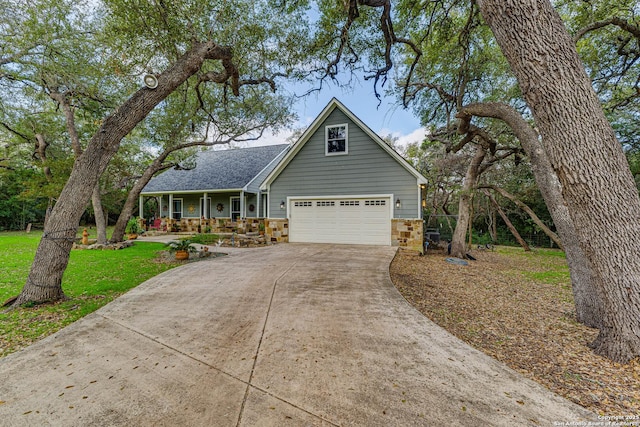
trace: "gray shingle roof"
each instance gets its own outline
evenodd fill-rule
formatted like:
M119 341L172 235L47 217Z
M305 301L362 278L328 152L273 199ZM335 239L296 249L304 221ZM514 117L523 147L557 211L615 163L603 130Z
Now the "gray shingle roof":
M200 191L238 189L243 188L279 154L289 146L285 144L257 147L214 151L210 150L199 152L196 158L196 167L191 170L180 170L170 169L151 179L141 193L153 193L187 191Z

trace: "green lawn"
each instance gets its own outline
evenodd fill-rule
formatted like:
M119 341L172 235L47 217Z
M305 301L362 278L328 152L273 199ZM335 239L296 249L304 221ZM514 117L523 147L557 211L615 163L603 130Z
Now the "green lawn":
M162 243L136 242L132 247L115 251L73 250L62 283L63 290L69 299L60 303L31 307L24 307L7 312L0 312L0 357L15 351L33 342L54 332L101 307L115 298L148 279L180 264L153 261L164 248ZM4 232L0 234L0 303L18 294L24 284L42 233Z

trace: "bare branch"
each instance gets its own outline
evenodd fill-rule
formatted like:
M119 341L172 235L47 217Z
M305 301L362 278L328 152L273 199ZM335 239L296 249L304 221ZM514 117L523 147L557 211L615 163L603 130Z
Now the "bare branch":
M576 43L589 32L594 31L598 29L603 28L609 25L614 25L632 34L636 38L640 39L640 26L633 24L628 21L618 17L613 17L608 19L594 22L581 29L575 34L573 39Z
M478 187L484 189L491 189L507 199L510 200L529 215L529 216L540 229L562 250L564 250L564 247L558 235L547 227L540 219L531 208L520 200L514 195L499 187L492 185Z
M65 115L67 131L69 135L72 148L77 159L82 153L82 149L79 136L75 124L75 117L74 110L69 101L70 93L59 93L56 88L49 88L49 96L60 105Z
M28 142L32 141L32 139L24 134L14 129L4 122L0 122L0 126L1 126L11 133L19 137L25 141Z

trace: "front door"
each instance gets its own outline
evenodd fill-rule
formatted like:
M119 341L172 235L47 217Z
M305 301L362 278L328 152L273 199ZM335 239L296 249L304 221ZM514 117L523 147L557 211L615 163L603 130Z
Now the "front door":
M231 197L230 201L231 211L231 217L232 221L235 221L239 219L240 215L240 198L238 197Z

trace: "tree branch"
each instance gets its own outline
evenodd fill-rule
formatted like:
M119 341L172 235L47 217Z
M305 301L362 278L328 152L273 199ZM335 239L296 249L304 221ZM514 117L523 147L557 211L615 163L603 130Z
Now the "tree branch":
M478 187L484 189L491 189L507 199L511 201L528 214L529 216L534 222L560 249L564 251L564 247L558 235L547 227L542 221L529 206L522 202L517 197L503 189L499 187L492 185Z
M76 128L74 111L69 102L68 97L73 96L69 93L61 93L55 88L49 88L49 96L60 105L65 115L67 131L69 135L71 144L75 157L78 158L82 153L82 149L79 136Z
M614 25L630 33L636 38L640 39L640 26L633 24L628 21L618 17L611 17L611 18L604 20L594 22L579 30L573 37L574 43L576 43L589 32L605 27L609 25Z

